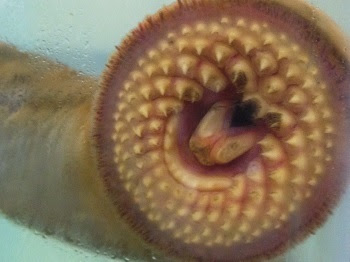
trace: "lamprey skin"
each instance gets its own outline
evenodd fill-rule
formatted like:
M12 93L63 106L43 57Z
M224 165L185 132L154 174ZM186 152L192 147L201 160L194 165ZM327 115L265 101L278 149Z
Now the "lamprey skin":
M303 1L267 0L179 0L147 18L125 38L110 59L100 79L82 75L66 67L29 54L24 54L6 45L0 45L0 116L3 124L0 128L2 166L0 170L0 208L7 216L35 229L95 250L139 260L150 261L154 256L162 261L263 261L283 253L315 232L326 220L348 185L350 117L349 89L350 81L348 40L327 16Z

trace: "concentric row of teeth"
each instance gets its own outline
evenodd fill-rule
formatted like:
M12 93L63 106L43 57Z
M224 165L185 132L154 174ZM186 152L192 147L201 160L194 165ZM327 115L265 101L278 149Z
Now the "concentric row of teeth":
M326 85L319 81L320 77L316 68L302 49L284 35L272 31L267 24L251 23L243 19L231 20L224 16L219 22L207 23L200 22L182 27L178 32L171 32L153 48L147 51L145 57L138 60L135 70L131 72L118 95L118 104L115 115L115 159L122 182L125 188L149 220L157 225L160 230L169 232L186 243L203 244L207 246L220 245L230 246L236 243L253 241L265 232L282 226L289 218L312 194L325 172L325 165L331 158L335 128L332 122L333 117ZM272 132L259 142L262 155L250 162L245 172L230 178L221 173L205 177L182 163L179 156L180 145L176 142L178 113L182 110L186 102L194 103L201 100L206 92L219 92L231 86L235 87L231 91L243 93L243 100L254 100L259 107L257 118L264 119Z

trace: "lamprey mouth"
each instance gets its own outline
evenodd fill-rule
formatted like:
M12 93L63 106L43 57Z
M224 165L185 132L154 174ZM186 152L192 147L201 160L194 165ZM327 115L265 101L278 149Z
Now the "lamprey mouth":
M96 133L101 170L109 195L126 220L150 243L176 257L201 261L243 261L274 256L300 240L319 226L336 202L346 178L343 174L347 148L341 145L346 137L348 118L344 110L346 102L340 99L349 87L348 58L337 46L335 37L309 19L308 15L313 9L298 0L294 8L283 1L222 1L180 1L147 19L126 38L116 54L112 57L105 73L98 105L99 113L96 126Z

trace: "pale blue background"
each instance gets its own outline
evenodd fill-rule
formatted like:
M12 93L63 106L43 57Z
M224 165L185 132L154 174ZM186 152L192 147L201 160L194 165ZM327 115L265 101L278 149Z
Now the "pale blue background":
M10 42L23 49L33 51L50 56L73 67L88 73L98 75L103 69L109 55L120 42L123 36L138 24L147 14L151 14L164 5L172 2L172 0L81 0L0 0L0 41ZM91 261L113 261L101 255L94 254L87 251L74 248L55 240L45 238L26 229L19 227L0 217L0 261L19 262ZM294 249L285 256L285 262L350 262L350 193L348 193L325 226L301 245ZM311 2L326 12L350 35L350 0L312 0Z

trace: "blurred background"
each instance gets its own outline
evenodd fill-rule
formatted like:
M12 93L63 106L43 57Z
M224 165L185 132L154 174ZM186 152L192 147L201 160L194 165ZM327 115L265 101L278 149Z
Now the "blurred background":
M105 0L101 1L95 0L86 1L80 0L0 0L0 41L11 43L23 50L39 53L57 60L87 74L100 75L110 55L125 35L139 23L147 14L151 14L163 6L174 1L172 0ZM67 245L56 240L44 237L37 233L16 225L0 216L0 261L13 262L22 262L89 261L116 261L111 258ZM288 262L350 262L350 193L348 192L325 225L312 236L285 255L283 261ZM334 19L347 35L350 35L350 0L312 0L311 3L325 12Z

